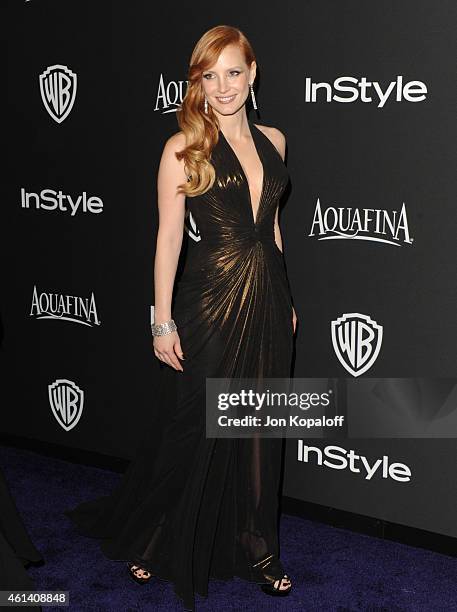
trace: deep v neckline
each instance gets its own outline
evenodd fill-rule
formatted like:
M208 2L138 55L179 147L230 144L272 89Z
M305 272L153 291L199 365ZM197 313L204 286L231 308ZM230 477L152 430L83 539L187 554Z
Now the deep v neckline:
M250 216L254 225L257 225L258 217L263 197L265 182L265 168L262 156L257 145L256 138L253 133L251 121L248 119L248 127L258 156L262 167L262 179L260 195L256 211L254 211L249 181L246 173L235 151L226 138L221 129L219 131L223 139L232 153L242 173L246 183L249 198Z

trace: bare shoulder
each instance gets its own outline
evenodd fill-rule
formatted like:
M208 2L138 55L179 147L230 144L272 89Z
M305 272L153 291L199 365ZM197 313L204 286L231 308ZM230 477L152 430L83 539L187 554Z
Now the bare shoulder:
M175 177L178 182L182 181L183 177L186 178L184 167L184 160L177 158L176 153L185 149L186 143L184 132L176 132L167 138L164 144L159 167L159 175L169 181L173 182Z
M182 150L186 145L186 141L184 132L180 131L173 134L166 140L164 148L165 148L169 151L175 151Z
M177 152L181 151L185 148L186 144L185 134L181 131L175 133L168 137L164 144L162 154L162 163L166 162L168 164L175 166L182 166L184 161L177 159L176 154Z
M286 144L286 139L284 135L278 128L271 126L266 126L255 124L253 124L267 136L278 151L284 161L285 156Z

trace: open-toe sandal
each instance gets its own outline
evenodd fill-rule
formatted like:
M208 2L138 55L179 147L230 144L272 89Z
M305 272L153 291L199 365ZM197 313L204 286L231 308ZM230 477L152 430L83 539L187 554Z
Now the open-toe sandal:
M273 596L287 596L290 592L292 588L292 585L286 573L284 576L280 579L275 580L274 583L262 584L261 587L262 591L267 594Z
M285 596L289 594L292 588L292 585L287 574L284 573L284 570L280 561L276 556L272 554L252 566L253 575L260 584L261 590L265 593L272 596Z
M152 575L149 571L142 568L140 566L130 562L128 562L127 565L129 570L129 574L132 579L137 583L142 585L147 583L152 577ZM139 576L135 573L139 571L139 570L144 573L150 574L147 576Z

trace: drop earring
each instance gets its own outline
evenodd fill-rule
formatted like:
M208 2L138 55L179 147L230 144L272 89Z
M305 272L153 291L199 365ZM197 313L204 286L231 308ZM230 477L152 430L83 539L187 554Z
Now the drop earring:
M249 83L249 84L251 95L253 107L256 111L257 109L256 101L253 88L252 83Z
M208 102L206 97L205 95L204 106L204 110L207 115L208 113Z

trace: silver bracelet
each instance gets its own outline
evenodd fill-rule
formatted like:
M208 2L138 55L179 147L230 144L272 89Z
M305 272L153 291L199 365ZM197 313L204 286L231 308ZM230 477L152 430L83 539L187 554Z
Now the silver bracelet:
M177 330L177 327L173 319L166 322L158 324L151 324L151 330L153 336L162 336L173 332Z

